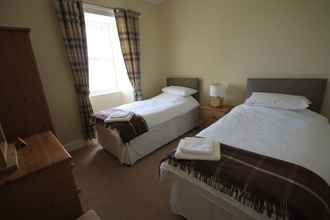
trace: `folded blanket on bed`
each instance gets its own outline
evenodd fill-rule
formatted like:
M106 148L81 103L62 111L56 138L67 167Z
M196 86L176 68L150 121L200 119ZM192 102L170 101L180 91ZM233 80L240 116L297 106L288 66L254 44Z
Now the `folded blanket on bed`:
M330 219L330 187L323 179L314 173L300 166L287 162L225 145L221 145L221 161L185 160L175 159L174 152L164 159L171 165L185 172L217 190L230 196L234 199L251 208L260 213L266 212L269 217L276 217L276 219L297 219L301 220L310 219L316 219L321 220Z
M115 119L115 117L111 117L111 115L116 117L122 115L123 110L114 108L110 108L105 110L97 112L94 114L97 123L102 123L102 125L108 128L115 129L118 131L119 135L124 143L127 143L133 139L144 133L148 131L148 126L146 122L142 116L133 113L129 113L130 115L129 114L130 119L128 121L127 119L123 120L117 118L118 120Z
M181 140L175 153L175 157L178 159L201 160L209 160L213 161L220 160L220 150L219 143L214 143L216 142L209 141L203 138L187 138Z

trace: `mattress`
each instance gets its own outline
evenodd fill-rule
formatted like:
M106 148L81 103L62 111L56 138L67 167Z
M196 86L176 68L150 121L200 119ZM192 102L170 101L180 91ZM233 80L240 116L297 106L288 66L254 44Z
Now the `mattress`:
M173 118L181 115L186 113L199 106L198 101L191 96L184 97L178 96L173 95L165 93L161 93L161 94L152 98L146 100L134 102L116 107L116 108L121 109L127 111L131 111L137 114L142 116L145 120L149 128L149 129L154 127Z
M316 113L309 110L295 111L290 111L260 107L253 107L245 105L241 105L236 107L227 115L209 127L200 132L197 136L208 138L222 143L228 145L237 147L260 154L291 162L304 167L316 173L321 177L329 184L330 182L330 161L327 159L330 154L330 128L328 120L324 117ZM172 211L189 219L217 219L221 218L228 219L269 219L268 217L256 213L252 210L242 206L237 202L229 198L224 194L217 191L165 162L161 166L161 175L163 180L169 180L172 182L171 203ZM193 207L200 207L198 212Z
M306 168L314 172L323 178L330 186L330 162L329 158L330 152L330 127L328 119L310 110L291 111L261 107L254 107L242 104L236 107L228 114L217 122L200 132L197 136L208 138L230 146L234 146L246 150L296 164Z

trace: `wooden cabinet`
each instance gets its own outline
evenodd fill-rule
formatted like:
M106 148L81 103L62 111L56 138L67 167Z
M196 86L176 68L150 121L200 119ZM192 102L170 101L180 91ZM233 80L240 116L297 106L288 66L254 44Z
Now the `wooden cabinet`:
M230 111L233 107L234 106L227 106L229 105L218 107L213 107L205 105L203 106L204 105L200 106L200 113L201 127L206 127L210 125L218 120Z
M0 111L0 121L8 140L13 141L18 136L23 137L27 137L40 132L49 130L54 131L47 103L44 95L43 88L40 78L39 73L33 52L29 34L30 30L27 28L5 27L0 27L0 64L1 68L0 81L0 100L1 104Z
M73 220L77 218L82 214L82 210L75 181L73 175L71 157L54 135L50 132L44 132L32 136L25 139L28 145L24 148L18 151L19 169L13 172L5 174L0 174L0 212L1 219L20 220L24 219L43 220Z
M30 30L27 28L5 27L0 27L0 63L1 67L0 82L0 121L9 142L13 141L18 136L24 138L28 146L18 151L18 155L19 169L10 173L0 174L0 218L8 220L22 220L26 219L41 220L74 220L82 214L82 210L72 171L71 157L70 156L52 132L54 132L47 103L44 95L43 88L39 73L33 52L29 34Z

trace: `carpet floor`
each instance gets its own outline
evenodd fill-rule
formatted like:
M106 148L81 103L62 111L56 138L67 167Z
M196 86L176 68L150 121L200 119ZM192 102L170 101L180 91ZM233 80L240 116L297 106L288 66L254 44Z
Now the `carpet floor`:
M165 157L168 153L175 149L178 143L178 139L161 148L137 162L134 166L129 167L120 165L119 161L113 156L106 152L99 146L87 146L71 153L73 160L76 164L74 171L74 175L78 186L81 190L80 196L82 204L84 210L94 209L103 220L182 220L183 218L171 213L169 205L170 184L161 183L159 179L159 164L161 159ZM191 131L186 136L194 136L198 131Z

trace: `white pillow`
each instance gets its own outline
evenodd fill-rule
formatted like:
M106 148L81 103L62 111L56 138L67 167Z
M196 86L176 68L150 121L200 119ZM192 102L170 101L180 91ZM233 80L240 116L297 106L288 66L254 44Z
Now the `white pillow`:
M190 88L179 86L167 86L169 87L165 87L161 90L165 93L166 93L179 96L186 97L186 96L190 96L197 93L197 90Z
M273 108L277 108L289 110L300 110L308 108L311 103L312 102L305 97L301 96L283 94L275 93L268 93L254 92L245 102L245 104L252 106L260 106Z

